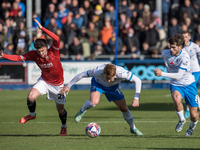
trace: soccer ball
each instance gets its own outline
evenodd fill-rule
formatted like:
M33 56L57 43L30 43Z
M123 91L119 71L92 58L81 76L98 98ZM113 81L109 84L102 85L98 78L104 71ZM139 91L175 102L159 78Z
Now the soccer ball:
M96 123L94 122L89 123L86 127L85 130L85 131L88 136L92 138L97 137L98 137L101 131L101 130L100 126Z

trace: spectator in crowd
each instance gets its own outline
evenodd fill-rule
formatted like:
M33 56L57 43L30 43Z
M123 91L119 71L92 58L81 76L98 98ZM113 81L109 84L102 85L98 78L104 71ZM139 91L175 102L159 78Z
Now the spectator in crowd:
M148 27L149 28L146 32L145 30L145 40L144 41L148 43L150 47L150 49L155 48L157 44L160 39L159 38L159 34L155 27L154 23L152 22L151 22Z
M186 12L184 12L179 20L180 24L185 24L185 19L189 17L188 13Z
M82 26L84 26L86 28L88 25L88 17L83 7L80 7L79 10L80 17L83 18L83 22Z
M178 20L174 17L173 17L170 22L171 23L168 27L168 37L170 37L176 34L177 33L181 34L181 27L178 23Z
M25 23L26 22L26 18L22 16L22 11L20 11L22 10L18 11L18 13L17 17L14 18L15 23L16 21L16 25L19 29L19 26L20 22L24 22Z
M158 58L159 52L160 51L156 48L153 48L151 51L151 57L154 58Z
M51 18L52 17L54 12L55 12L56 9L54 4L52 3L51 2L48 6L48 10L47 8L46 10L43 17L43 24L45 24L46 20Z
M89 0L84 0L83 7L86 13L86 15L87 15L89 20L92 20L92 15L94 11L94 7L90 4Z
M25 17L26 7L24 3L22 2L20 1L22 0L16 0L14 1L18 3L18 7L20 8L22 12L22 16Z
M22 51L21 55L22 54L23 54L27 52L28 52L28 39L29 41L28 35L27 37L25 31L21 30L23 31L20 31L20 35L19 33L20 36L17 42L16 54L18 50L19 51Z
M59 52L60 58L66 58L69 54L69 52L67 48L66 48L63 40L61 40L60 43L60 47Z
M8 44L13 44L13 36L11 32L10 32L8 27L6 26L4 26L3 29L3 33L5 37L4 36L5 41L4 39L4 43L3 47L6 48Z
M141 18L142 17L142 13L144 10L144 4L141 2L139 2L137 6L138 6L137 9L138 14L138 18Z
M7 18L4 23L5 23L6 28L7 26L6 38L8 38L8 37L12 39L10 39L13 44L13 37L15 33L14 29L11 25L11 19L14 20L11 18L12 19L8 18Z
M92 16L92 21L97 29L100 31L102 30L103 26L104 26L103 21L100 20L98 15L94 14Z
M78 28L79 30L82 26L84 21L83 19L77 11L75 15L75 16L72 21Z
M62 29L63 25L59 20L58 17L58 13L56 10L53 14L53 16L45 21L44 27L47 27L50 23L50 21L52 17L55 18L56 25L61 29Z
M35 35L33 32L32 37L32 39L30 40L32 40L29 46L28 51L35 50L37 49L34 47L35 40L37 39L36 33Z
M185 19L185 24L187 25L188 29L188 30L191 34L191 35L194 39L195 33L195 29L194 25L189 17L188 17L186 18Z
M89 22L89 26L86 30L86 32L88 35L90 39L90 41L91 53L93 53L93 51L99 39L99 31L95 26L93 22Z
M143 42L142 45L141 55L143 55L148 56L152 54L151 50L149 48L149 44L147 42Z
M4 44L5 38L3 30L3 25L0 21L0 49L3 49L4 48Z
M120 30L119 34L122 39L124 39L125 38L127 34L127 31L126 26L125 28L127 18L125 14L123 13L121 13L119 17L120 17L119 20L119 32Z
M26 39L26 41L30 41L28 40L29 38L28 32L25 26L24 22L20 22L19 28L17 29L13 38L13 40L15 47L14 49L16 49L18 41L18 40L20 37L20 33L22 30L25 31Z
M184 12L187 12L190 19L191 17L192 21L196 16L197 18L195 10L192 6L190 0L184 0L184 5L182 6L181 7L179 12L180 16L179 17L181 18Z
M110 22L108 20L107 22L106 20L105 25L101 31L100 36L100 40L102 41L104 50L105 50L107 54L111 54L110 53L108 46L108 42L111 37L112 37L113 27L112 27Z
M140 45L140 43L139 39L135 34L135 32L133 28L129 28L128 31L127 36L124 40L124 45L128 46L127 47L127 53L133 53L131 51L133 46L134 47L136 48L134 49L139 49Z
M133 28L135 32L135 35L139 38L140 44L140 49L142 46L142 44L144 40L145 26L143 23L143 19L142 18L138 18L137 20L137 24L133 25Z
M69 10L65 8L65 7L61 2L58 6L58 17L57 18L58 20L62 25L66 23L68 14L69 12Z
M121 0L121 4L119 6L119 13L125 13L126 15L126 11L128 10L128 4L127 0Z
M101 5L96 5L95 8L94 13L97 17L100 25L103 25L104 23L103 24L104 20L104 13L102 9ZM102 29L101 27L100 31Z
M139 57L140 56L140 52L139 48L135 47L137 46L132 46L131 49L130 55L131 55L133 59L135 59Z
M115 46L116 37L116 33L114 30L112 33L112 37L109 39L108 44L107 50L109 53L110 54L114 54L116 49ZM123 44L122 40L118 35L117 41L117 45L118 51L120 51L122 46L123 46Z
M87 34L86 29L83 25L81 28L81 32L79 38L82 45L83 51L83 55L85 58L89 58L90 54L91 56L90 43L90 39L88 33Z
M200 25L198 25L195 33L194 40L195 41L200 41Z
M54 33L56 33L57 29L59 29L59 28L56 23L56 21L54 17L53 16L50 20L50 22L47 26L46 28Z
M169 11L171 4L171 0L162 0L162 26L163 26L167 27L168 21L168 17Z
M79 4L78 0L72 0L72 5L70 9L70 10L73 14L74 16L79 13Z
M70 9L72 6L72 0L65 0L65 5L66 9L70 10ZM63 1L62 0L62 2L63 2Z
M144 7L144 11L142 12L142 16L141 16L143 20L144 25L149 25L151 21L151 17L152 15L150 10L150 6L147 4L145 4Z
M66 42L67 46L70 46L73 42L74 37L78 36L77 35L77 28L75 24L73 23L70 24L70 29L68 34L66 36L65 34Z
M12 10L11 10L9 15L11 15L9 16L14 18L17 17L18 13L18 11L22 11L21 10L18 5L18 3L14 1L12 5Z
M73 39L73 43L69 46L69 55L74 55L76 60L80 60L83 58L81 58L83 54L83 50L82 45L79 40L78 37L74 37Z
M106 3L109 3L104 0L98 0L99 5L101 6L103 11L105 12L105 7Z
M125 45L123 45L120 50L119 49L118 55L126 55L127 53L127 46Z
M101 41L98 41L96 46L95 47L93 52L91 56L93 60L96 59L96 56L103 55L105 55L106 54L103 48L102 43Z
M132 10L132 14L131 21L133 25L137 24L138 14L137 10L134 10L133 12Z
M67 18L67 22L63 25L62 30L63 34L65 38L65 42L67 43L68 39L68 35L70 32L70 27L72 23L73 17L72 11L71 13L70 11Z
M113 27L115 24L116 13L114 5L111 4L109 8L108 12L105 13L105 18L108 17L110 18L111 24Z
M131 4L126 11L126 16L130 18L132 17L133 11L136 11L136 4L135 3L131 3Z
M14 44L10 43L3 49L3 53L5 54L12 55L14 54Z

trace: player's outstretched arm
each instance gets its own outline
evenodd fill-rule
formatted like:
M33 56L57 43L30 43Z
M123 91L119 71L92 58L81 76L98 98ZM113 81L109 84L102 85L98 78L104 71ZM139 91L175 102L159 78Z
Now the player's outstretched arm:
M52 32L45 28L39 23L37 19L33 19L37 24L40 30L41 29L43 31L54 40L53 42L55 46L59 45L59 40L60 40L58 36ZM60 48L58 47L60 46L56 47L56 48Z
M3 50L1 50L0 53L0 58L2 58L4 54L3 55Z
M42 29L43 26L39 23L37 19L33 19L37 24L40 30L41 29Z

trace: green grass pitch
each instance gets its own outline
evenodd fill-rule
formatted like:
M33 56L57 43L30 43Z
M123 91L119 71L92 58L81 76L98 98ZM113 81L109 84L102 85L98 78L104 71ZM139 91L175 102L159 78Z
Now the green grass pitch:
M66 136L59 136L61 124L56 109L54 101L50 101L46 99L46 95L39 97L36 101L36 110L37 118L24 124L19 123L20 118L28 114L28 109L26 103L26 98L29 91L26 90L22 91L0 91L0 150L183 150L195 150L200 149L200 123L198 123L192 137L185 137L185 133L188 128L190 123L190 119L188 119L181 133L175 133L175 127L178 122L178 118L174 109L173 102L171 98L169 89L164 90L142 90L140 97L140 106L136 108L131 107L134 90L122 90L125 96L127 104L134 118L135 125L145 136L139 137L134 135L129 132L129 126L124 120L121 113L113 102L109 103L103 95L98 105L86 112L80 123L74 123L74 117L75 115L83 105L85 101L89 98L89 90L72 90L66 98L66 102L65 107L68 113L67 125L68 135ZM90 122L97 122L101 128L100 136L96 138L89 138L85 133L85 127Z

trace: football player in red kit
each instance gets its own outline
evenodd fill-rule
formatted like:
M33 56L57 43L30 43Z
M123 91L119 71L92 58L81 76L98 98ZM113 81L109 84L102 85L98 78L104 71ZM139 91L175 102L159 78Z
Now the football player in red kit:
M57 110L59 114L59 117L62 123L61 128L60 135L65 135L67 134L66 127L67 112L64 107L65 102L65 98L66 96L59 93L60 89L60 88L64 86L64 81L62 63L61 65L59 54L60 41L59 37L50 31L45 28L35 19L34 20L38 25L39 29L40 29L53 39L53 43L49 49L47 43L45 39L36 39L34 46L37 49L28 52L23 55L9 55L3 54L3 52L1 49L0 53L0 57L13 61L35 61L38 66L41 70L42 71L41 76L36 83L32 88L29 93L27 99L27 105L30 112L27 116L21 118L19 122L22 124L26 123L28 120L35 119L36 117L35 109L36 107L36 98L41 95L47 94L47 99L51 100L55 100Z

